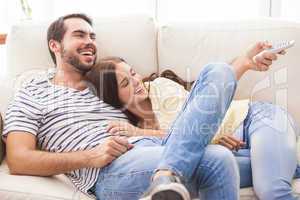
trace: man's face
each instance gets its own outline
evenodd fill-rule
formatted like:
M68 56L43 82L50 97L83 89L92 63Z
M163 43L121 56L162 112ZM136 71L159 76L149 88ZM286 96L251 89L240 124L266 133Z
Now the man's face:
M71 18L64 21L64 23L66 30L65 34L61 42L61 55L62 61L71 65L76 68L76 70L83 74L90 70L96 62L97 54L97 50L95 40L95 34L92 27L85 20L78 18Z

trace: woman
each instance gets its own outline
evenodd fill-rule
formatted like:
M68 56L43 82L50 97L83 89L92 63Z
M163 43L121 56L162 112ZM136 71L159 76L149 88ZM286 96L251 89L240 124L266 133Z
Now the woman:
M253 185L255 191L259 199L293 199L290 184L296 169L296 135L293 121L284 110L271 104L262 102L250 103L247 101L234 102L228 111L218 132L216 137L213 139L213 143L220 144L227 147L232 150L238 161L241 179L240 187L245 187ZM91 70L87 75L88 80L95 86L98 96L105 102L117 108L122 109L127 116L130 123L124 122L111 122L106 129L112 134L125 135L129 137L134 136L155 136L164 137L167 130L184 104L184 99L188 96L188 92L184 88L173 81L165 78L159 78L155 79L149 84L143 82L141 76L135 72L133 68L122 59L114 57L104 59ZM232 122L229 129L233 132L228 134L228 123L226 121ZM160 140L156 137L150 137L156 142ZM166 94L176 98L167 99ZM182 83L180 79L172 74L175 79ZM169 91L173 88L177 89L173 92ZM166 111L170 108L170 113Z

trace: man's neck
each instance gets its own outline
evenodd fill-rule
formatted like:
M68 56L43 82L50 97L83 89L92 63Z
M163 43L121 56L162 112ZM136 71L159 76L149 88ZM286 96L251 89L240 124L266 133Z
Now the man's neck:
M87 86L83 75L78 71L74 70L74 67L65 65L67 66L57 66L57 70L53 79L51 80L53 84L58 85L60 85L78 90L82 90L86 89Z

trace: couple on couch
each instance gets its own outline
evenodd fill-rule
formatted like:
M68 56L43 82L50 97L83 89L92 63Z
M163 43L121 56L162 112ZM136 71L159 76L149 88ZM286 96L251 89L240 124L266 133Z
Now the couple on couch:
M87 194L94 195L99 199L149 200L153 199L186 200L192 198L227 200L239 199L239 187L253 186L259 199L297 199L292 195L291 183L297 167L296 150L296 130L293 121L286 111L274 105L260 102L250 103L246 101L232 102L238 80L248 70L267 71L273 61L277 59L277 55L263 50L271 46L264 42L257 43L244 54L238 57L228 64L224 63L209 64L203 68L189 93L181 86L167 78L159 78L144 84L140 75L123 59L116 57L105 58L96 64L97 47L91 19L84 14L71 14L59 18L50 25L47 37L49 50L57 71L33 79L22 86L9 106L6 114L3 138L6 143L8 166L12 174L48 176L65 173L79 190ZM230 125L231 132L221 131Z

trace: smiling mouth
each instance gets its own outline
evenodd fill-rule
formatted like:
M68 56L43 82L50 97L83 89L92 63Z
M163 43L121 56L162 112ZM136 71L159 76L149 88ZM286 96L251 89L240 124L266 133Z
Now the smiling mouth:
M136 91L135 89L135 94L139 94L143 92L143 88L139 87L141 88L138 88Z
M81 55L90 57L95 56L96 51L95 50L94 48L84 48L86 49L79 50L79 54Z

